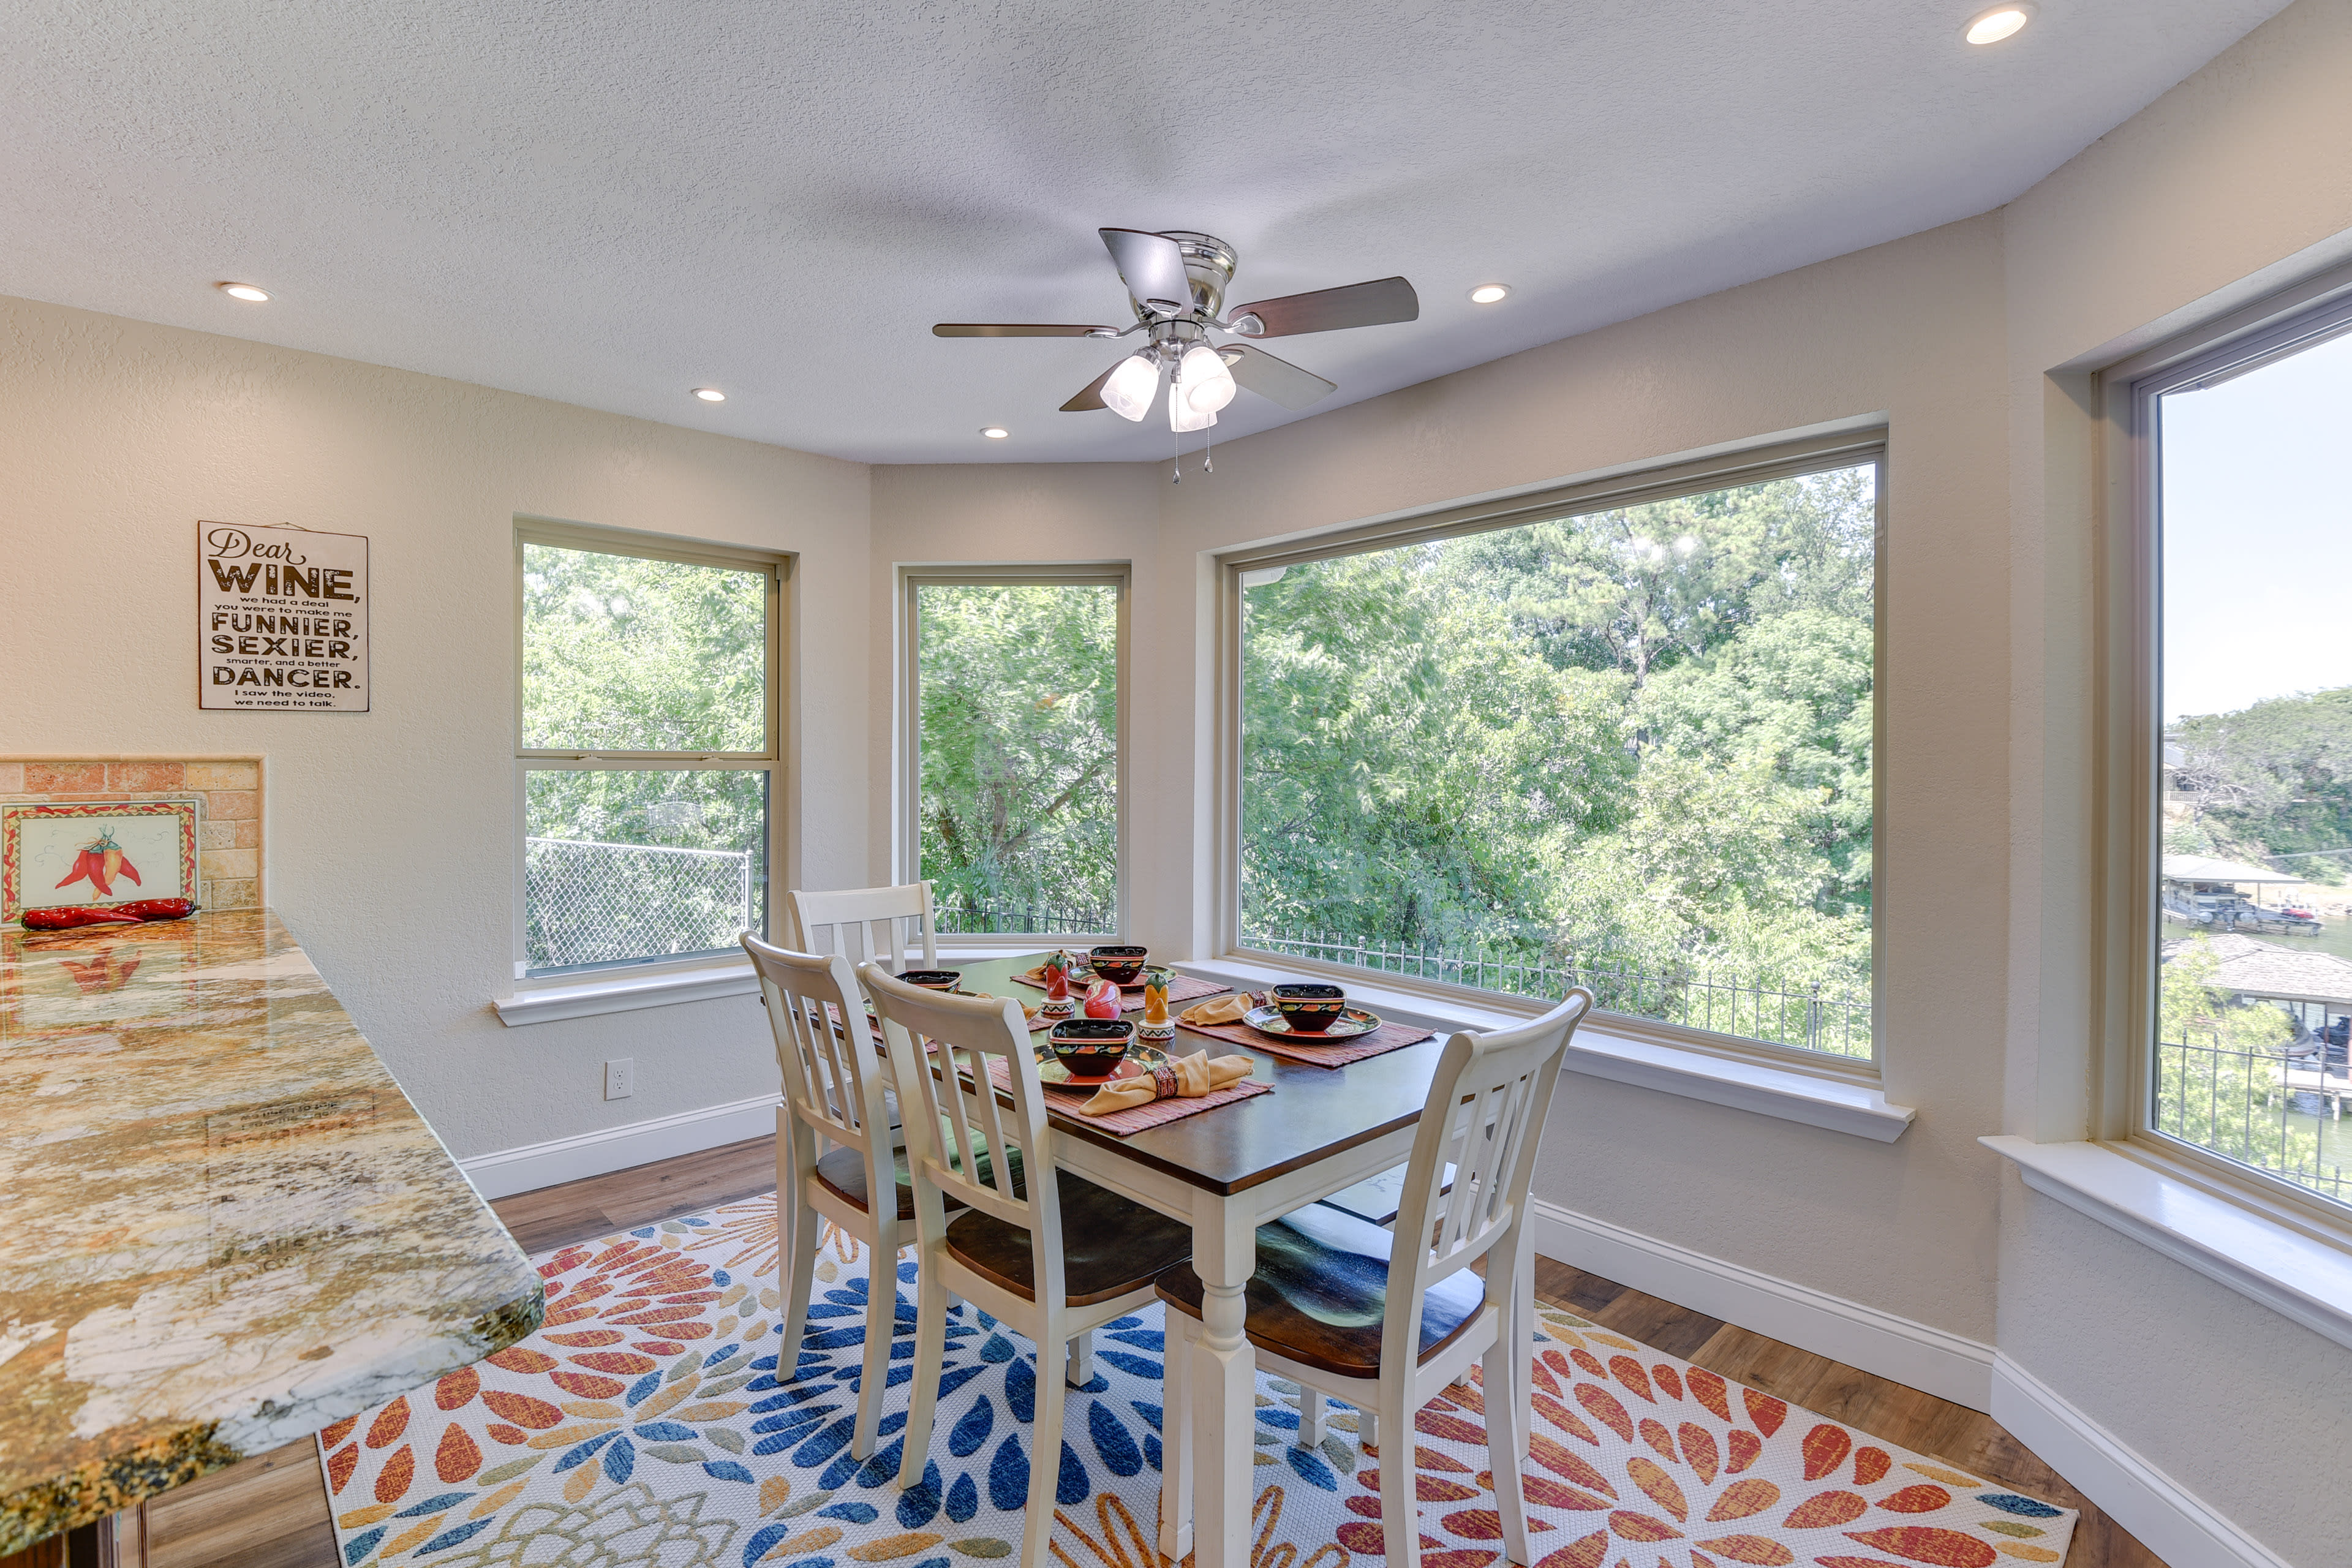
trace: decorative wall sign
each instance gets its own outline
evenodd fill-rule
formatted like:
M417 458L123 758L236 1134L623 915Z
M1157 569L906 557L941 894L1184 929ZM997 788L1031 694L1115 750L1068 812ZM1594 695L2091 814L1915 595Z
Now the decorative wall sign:
M102 801L0 804L0 924L16 921L24 909L114 905L156 899L181 898L201 901L198 853L200 805L193 799L150 801Z
M362 536L313 531L295 527L243 527L202 521L198 523L200 642L200 708L263 710L368 711L368 539Z

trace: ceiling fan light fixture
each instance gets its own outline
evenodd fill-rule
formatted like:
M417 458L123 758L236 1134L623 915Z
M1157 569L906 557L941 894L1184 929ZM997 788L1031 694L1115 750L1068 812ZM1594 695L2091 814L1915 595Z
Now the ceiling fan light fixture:
M1212 416L1232 402L1239 388L1220 353L1206 344L1196 344L1186 351L1178 364L1175 384L1182 401L1191 411Z
M1969 45L1987 46L2010 38L2023 29L2033 18L2036 7L2028 0L2011 0L2011 2L1979 13L1970 18L1964 27L1964 38Z
M1144 419L1157 394L1160 375L1157 361L1147 353L1139 353L1121 362L1102 386L1099 395L1104 405L1123 418L1134 423Z
M1196 407L1181 396L1171 395L1169 401L1171 429L1178 434L1196 432L1217 423L1215 410Z

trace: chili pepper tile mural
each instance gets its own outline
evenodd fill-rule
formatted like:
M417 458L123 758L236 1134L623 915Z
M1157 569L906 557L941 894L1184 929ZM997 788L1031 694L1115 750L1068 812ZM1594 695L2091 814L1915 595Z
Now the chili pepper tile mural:
M543 1328L513 1348L319 1434L344 1568L414 1563L465 1568L614 1565L966 1568L1018 1553L1029 1466L1027 1436L1041 1390L1031 1345L967 1303L952 1317L933 1450L919 1487L898 1489L904 1396L886 1406L878 1451L863 1464L849 1456L872 1261L852 1237L827 1235L804 1342L789 1363L779 1343L775 1205L758 1199L563 1249L537 1260L548 1291ZM1566 1313L1542 1310L1531 1458L1524 1476L1535 1568L2009 1568L2063 1563L2075 1515L1739 1385ZM1377 1450L1360 1444L1355 1413L1337 1405L1320 1442L1301 1444L1295 1386L1260 1375L1252 1562L1268 1568L1371 1568L1384 1550L1378 1466L1409 1458L1416 1470L1421 1544L1428 1568L1490 1568L1503 1559L1477 1384L1457 1384ZM1094 1379L1069 1390L1053 1540L1070 1568L1130 1568L1156 1563L1164 1328L1157 1308L1097 1331ZM911 1376L914 1263L896 1267L893 1388Z

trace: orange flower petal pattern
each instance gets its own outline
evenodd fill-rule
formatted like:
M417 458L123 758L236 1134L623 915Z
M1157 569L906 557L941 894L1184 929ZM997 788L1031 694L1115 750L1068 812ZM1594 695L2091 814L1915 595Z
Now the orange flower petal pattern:
M327 1429L321 1451L341 1556L360 1568L425 1568L505 1536L530 1507L588 1517L649 1486L656 1500L696 1492L763 1536L761 1561L832 1561L898 1568L934 1551L982 1558L1020 1512L957 1515L957 1542L841 1454L858 1350L839 1317L825 1326L823 1426L772 1419L774 1378L741 1355L774 1353L773 1200L719 1211L726 1230L700 1219L559 1252L540 1264L550 1308L541 1331L467 1370ZM2046 1568L2062 1560L2074 1521L2063 1512L2027 1527L1976 1493L1997 1489L1567 1314L1545 1310L1535 1353L1524 1496L1534 1568ZM1316 1446L1280 1430L1284 1392L1261 1382L1252 1560L1306 1568L1379 1568L1390 1530L1412 1529L1426 1568L1507 1568L1486 1441L1490 1393L1475 1370L1420 1412L1384 1454L1362 1451L1344 1414ZM1108 1475L1074 1435L1094 1499L1056 1511L1054 1548L1066 1568L1108 1568L1150 1556L1149 1526L1133 1532L1141 1553L1112 1552L1080 1521L1099 1512L1108 1543L1113 1512L1149 1521L1159 1482L1157 1445ZM1117 1352L1102 1408L1118 1415L1160 1396L1134 1353ZM1001 1426L978 1454L952 1456L942 1430L934 1492L968 1479L1018 1433ZM863 1249L829 1246L826 1280L836 1309L865 1289ZM1384 1520L1378 1489L1384 1460L1412 1467L1413 1517ZM799 1515L842 1489L884 1506L867 1521L854 1508L813 1524ZM764 1272L733 1280L718 1271L749 1244L767 1259ZM1159 1322L1150 1316L1114 1339L1156 1352ZM1098 1426L1083 1391L1071 1391L1070 1421Z

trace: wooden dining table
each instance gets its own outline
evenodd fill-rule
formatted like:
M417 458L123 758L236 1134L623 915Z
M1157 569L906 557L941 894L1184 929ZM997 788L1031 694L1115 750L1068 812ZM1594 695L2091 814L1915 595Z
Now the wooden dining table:
M1255 1269L1256 1227L1407 1161L1445 1035L1337 1068L1302 1065L1253 1050L1254 1076L1276 1090L1122 1136L1077 1113L1078 1096L1048 1095L1055 1163L1150 1208L1191 1225L1193 1265L1205 1290L1200 1337L1192 1363L1193 1526L1163 1517L1160 1550L1173 1560L1194 1554L1196 1568L1248 1568L1255 1418L1255 1353L1244 1335L1244 1288ZM1011 978L1040 963L1043 953L957 963L962 989L1017 997L1034 1006L1044 994ZM1181 1030L1167 1048L1172 1054L1239 1054L1228 1042ZM1412 1453L1410 1433L1385 1435L1402 1457ZM1171 1453L1166 1460L1181 1486L1183 1459Z

